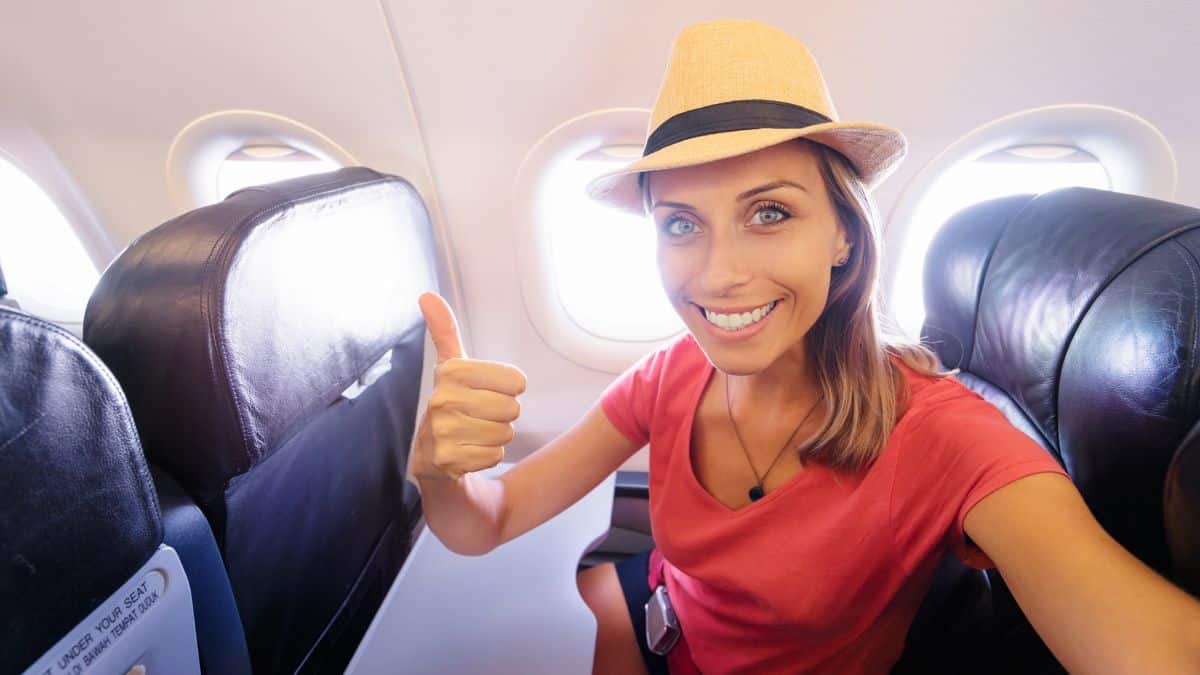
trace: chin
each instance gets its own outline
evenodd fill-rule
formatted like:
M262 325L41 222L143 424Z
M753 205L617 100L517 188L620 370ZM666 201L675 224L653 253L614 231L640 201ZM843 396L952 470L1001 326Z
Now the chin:
M697 329L688 324L688 330L714 367L722 372L736 376L753 374L765 370L772 361L771 355L761 348L755 349L749 345L723 344L706 334L703 325Z
M740 376L750 375L761 372L766 369L769 364L769 360L760 356L758 357L749 356L713 354L706 349L705 351L711 361L717 369L729 375Z

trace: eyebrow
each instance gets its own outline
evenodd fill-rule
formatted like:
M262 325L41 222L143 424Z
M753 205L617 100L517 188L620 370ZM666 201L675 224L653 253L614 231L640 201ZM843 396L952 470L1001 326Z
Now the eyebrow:
M805 192L808 192L807 188L797 183L785 180L779 180L750 189L736 196L736 201L742 201L764 192L787 186L793 187ZM652 205L652 209L661 207L684 208L686 209L695 208L690 205L682 202L662 201L657 201Z

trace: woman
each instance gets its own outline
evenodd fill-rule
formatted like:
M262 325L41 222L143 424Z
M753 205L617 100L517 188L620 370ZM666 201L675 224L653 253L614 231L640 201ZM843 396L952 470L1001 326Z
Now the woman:
M714 673L885 673L899 657L909 625L946 547L975 567L998 567L1039 634L1068 669L1092 672L1200 672L1200 604L1134 559L1100 529L1062 468L991 405L943 371L928 349L881 336L873 298L881 255L867 186L880 181L905 154L902 135L876 124L838 122L817 66L802 44L769 26L747 21L718 21L688 27L676 40L641 159L591 185L593 197L650 216L658 231L658 260L664 289L689 330L681 339L649 355L613 383L580 423L494 481L470 473L501 461L526 380L513 366L464 359L453 317L438 296L420 299L438 354L437 381L412 454L430 528L454 551L480 554L536 526L573 503L649 441L651 513L657 549L642 556L580 573L580 592L599 620L595 672L703 672ZM683 634L664 659L646 646L643 607L661 585L674 608Z

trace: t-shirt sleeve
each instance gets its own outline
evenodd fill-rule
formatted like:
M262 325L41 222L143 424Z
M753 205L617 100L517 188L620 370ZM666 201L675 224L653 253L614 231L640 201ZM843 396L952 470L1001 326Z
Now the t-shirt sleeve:
M625 436L641 446L649 442L651 421L667 349L664 347L646 355L613 381L601 395L601 406L610 422Z
M898 545L905 553L918 554L944 544L966 564L978 569L994 568L994 562L968 538L962 526L967 513L980 501L1000 488L1026 476L1046 472L1069 476L1055 458L1037 442L1011 424L998 408L956 381L944 384L949 395L939 398L908 431L905 448L899 461L892 495L891 512Z

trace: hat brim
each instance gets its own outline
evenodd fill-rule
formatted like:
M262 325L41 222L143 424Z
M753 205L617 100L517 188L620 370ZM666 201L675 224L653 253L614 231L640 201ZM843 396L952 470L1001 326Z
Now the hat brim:
M723 132L698 136L678 142L637 160L617 170L605 173L589 182L585 190L590 197L608 205L640 215L645 212L637 176L644 172L686 167L745 154L798 138L805 138L837 150L848 159L868 188L874 187L892 172L906 153L907 144L903 135L895 128L869 123L833 122L796 129L753 129Z

